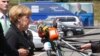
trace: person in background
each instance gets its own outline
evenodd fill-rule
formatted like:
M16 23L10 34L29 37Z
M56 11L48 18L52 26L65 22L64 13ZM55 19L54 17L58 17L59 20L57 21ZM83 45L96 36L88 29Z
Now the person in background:
M37 26L38 30L38 34L40 38L41 36L41 41L44 45L46 42L50 42L52 50L55 51L54 44L54 42L50 40L49 33L49 28L46 24L45 26L45 23L41 21L41 22L38 23L38 28Z
M77 6L77 11L74 13L77 15L84 14L88 13L86 11L82 9L81 4L78 3Z
M0 22L0 56L19 56L19 53L11 48L8 44L5 37L4 36L2 26Z
M11 25L5 36L7 39L8 44L12 47L11 48L19 52L19 56L32 56L33 54L33 52L31 52L32 48L32 46L31 42L27 39L28 37L26 33L25 32L28 28L30 21L30 17L32 12L31 11L27 6L21 5L16 5L12 7L9 11L9 15L11 23Z
M33 48L29 51L32 52L30 55L33 54L34 56L34 50L35 46L34 48L33 37L32 32L29 30L24 31L26 32L28 38L27 38L30 42L32 46L30 47Z
M57 18L54 20L53 21L53 27L57 28L58 24L57 26L57 22L60 20Z
M4 36L5 35L10 26L10 22L8 18L7 17L7 13L9 4L9 0L0 0L0 21L4 32Z
M18 53L12 49L11 48L8 44L4 36L6 33L8 29L10 24L9 19L8 19L6 14L7 14L9 4L9 0L0 0L0 56L5 56L3 55L10 56L18 56Z
M26 30L26 34L29 36L29 40L32 41L33 41L33 36L31 31L30 30Z
M100 53L100 41L93 41L95 42L86 43L88 44L81 45L81 51L88 50L86 49L91 49L93 53Z

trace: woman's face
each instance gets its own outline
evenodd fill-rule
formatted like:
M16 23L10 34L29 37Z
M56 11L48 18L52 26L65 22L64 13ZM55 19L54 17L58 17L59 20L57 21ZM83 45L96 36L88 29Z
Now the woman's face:
M30 22L30 16L24 16L20 17L20 25L22 29L23 30L27 30L28 28L28 26Z

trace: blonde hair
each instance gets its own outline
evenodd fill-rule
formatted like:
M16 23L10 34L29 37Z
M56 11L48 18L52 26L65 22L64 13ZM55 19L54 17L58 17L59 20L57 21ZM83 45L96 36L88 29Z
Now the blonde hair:
M20 5L16 5L14 6L9 10L9 14L10 20L12 23L16 23L19 18L20 17L28 15L31 15L32 12L31 12L30 8L26 7L28 6Z

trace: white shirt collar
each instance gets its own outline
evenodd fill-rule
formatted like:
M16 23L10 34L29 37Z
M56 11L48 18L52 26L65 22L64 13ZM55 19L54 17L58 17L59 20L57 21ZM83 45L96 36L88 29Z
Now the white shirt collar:
M3 15L4 17L4 14L0 12L0 17L1 19Z

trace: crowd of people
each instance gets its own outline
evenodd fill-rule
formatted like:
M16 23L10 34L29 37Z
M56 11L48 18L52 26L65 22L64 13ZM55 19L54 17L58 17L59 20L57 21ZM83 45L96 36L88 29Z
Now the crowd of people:
M20 5L16 5L11 8L10 9L8 12L9 0L0 0L0 56L30 56L34 55L34 49L33 51L34 47L34 44L32 42L32 36L30 32L29 30L28 32L28 26L30 22L30 17L32 12L31 12L30 8L26 7L28 6ZM98 41L96 42L92 42L81 46L82 49L80 50L83 51L87 49L92 49L93 52L100 52L100 47L99 49L100 45L100 42ZM54 44L49 40L48 36L49 38L49 35L47 35L48 33L44 36L46 37L43 39L42 40L43 43L47 41L49 41L53 44L52 45ZM55 47L51 47L53 48Z

